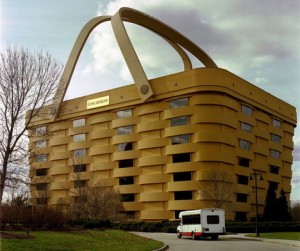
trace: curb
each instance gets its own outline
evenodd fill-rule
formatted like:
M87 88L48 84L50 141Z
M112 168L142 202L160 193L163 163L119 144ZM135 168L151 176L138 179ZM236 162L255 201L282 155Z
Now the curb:
M155 251L163 251L168 249L168 245L166 244L164 244L164 246L158 249L152 250Z

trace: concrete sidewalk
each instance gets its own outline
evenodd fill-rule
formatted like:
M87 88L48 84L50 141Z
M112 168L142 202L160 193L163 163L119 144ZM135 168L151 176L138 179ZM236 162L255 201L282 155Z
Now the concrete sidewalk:
M223 236L220 236L220 238L230 238L235 239L233 238L240 239L244 239L257 241L261 241L275 243L279 243L283 244L288 245L299 247L300 247L300 241L292 240L274 239L270 239L258 237L251 237L245 236L248 234L244 234L244 233L242 234L227 234Z

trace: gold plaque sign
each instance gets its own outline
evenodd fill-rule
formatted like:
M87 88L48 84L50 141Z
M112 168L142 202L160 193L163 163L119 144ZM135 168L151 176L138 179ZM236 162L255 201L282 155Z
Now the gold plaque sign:
M87 100L87 109L90 109L104 106L109 105L109 96L105 96L103 97L97 98L95 99Z

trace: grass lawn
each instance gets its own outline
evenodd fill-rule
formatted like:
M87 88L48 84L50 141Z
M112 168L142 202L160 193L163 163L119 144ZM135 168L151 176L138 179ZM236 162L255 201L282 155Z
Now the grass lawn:
M29 250L77 250L81 251L86 250L121 251L129 250L132 251L142 251L153 250L163 246L163 243L145 238L120 230L106 230L104 231L88 230L82 231L61 232L47 231L37 231L30 232L31 238L14 238L10 239L6 238L1 238L1 245L0 250L6 251L13 250L15 251L20 250L24 251ZM11 231L6 233L12 233Z
M300 232L276 232L274 233L260 233L260 237L263 238L274 239L278 239L295 240L300 241ZM247 236L251 237L255 237L255 234L248 234Z

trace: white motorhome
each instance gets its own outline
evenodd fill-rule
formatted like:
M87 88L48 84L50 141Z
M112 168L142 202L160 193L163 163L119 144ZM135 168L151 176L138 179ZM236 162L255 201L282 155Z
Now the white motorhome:
M179 213L179 218L181 219L181 223L177 228L177 237L180 238L183 236L190 236L194 239L197 239L201 237L210 237L214 240L217 240L219 235L224 235L226 230L225 229L225 211L222 209L210 208L212 209L203 209L187 211L183 211Z

